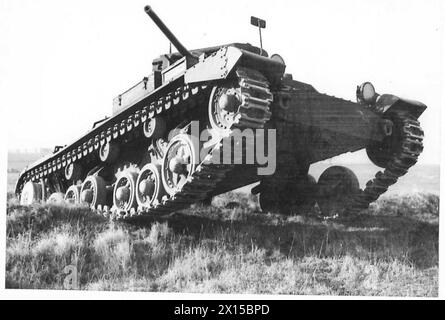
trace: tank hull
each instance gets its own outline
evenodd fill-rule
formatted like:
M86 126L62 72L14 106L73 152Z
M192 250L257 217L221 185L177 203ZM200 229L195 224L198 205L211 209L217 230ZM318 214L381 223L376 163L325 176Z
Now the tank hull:
M298 204L311 203L317 192L312 180L307 178L310 165L316 162L365 148L372 154L372 160L381 163L386 170L344 206L351 211L364 209L377 198L415 163L422 149L423 134L417 120L427 106L417 102L404 100L392 95L381 95L371 104L356 103L320 93L310 85L294 80L287 74L282 60L269 58L265 52L249 45L234 44L188 52L181 44L183 56L174 53L154 61L153 73L114 99L112 117L95 124L91 130L70 144L25 169L19 177L16 187L16 194L28 203L32 200L45 201L51 194L65 193L70 202L85 202L100 213L120 218L130 218L143 214L163 214L182 209L193 203L203 201L218 194L260 181L259 187L253 191L261 193L264 205L281 203L277 209L289 212L294 195L288 195L290 191L300 193ZM276 137L268 151L276 154L275 170L266 174L258 173L263 166L257 160L248 162L247 151L256 149L268 139L253 138L233 142L235 129L272 134ZM232 141L231 152L238 146L242 151L240 161L220 162L225 141ZM325 182L333 175L340 175L348 171L336 168L326 175ZM199 139L206 129L212 138L204 142ZM193 133L194 123L200 123L202 127ZM23 190L34 191L24 195Z

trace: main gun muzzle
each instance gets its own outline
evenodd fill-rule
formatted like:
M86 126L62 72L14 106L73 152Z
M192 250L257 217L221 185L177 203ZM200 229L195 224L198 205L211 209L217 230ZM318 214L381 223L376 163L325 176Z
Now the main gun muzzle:
M148 4L144 9L147 14L164 34L170 41L179 52L182 56L195 57L192 53L185 48L175 36L168 28Z

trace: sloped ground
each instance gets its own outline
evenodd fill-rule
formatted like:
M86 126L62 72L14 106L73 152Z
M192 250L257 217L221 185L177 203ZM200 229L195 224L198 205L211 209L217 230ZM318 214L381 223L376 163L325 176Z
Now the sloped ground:
M406 296L438 296L438 233L439 197L430 193L388 197L381 200L366 213L354 220L323 221L309 214L289 216L259 213L255 198L230 193L214 199L212 207L195 206L187 210L164 217L139 219L131 223L113 223L81 207L38 205L29 208L18 206L13 198L9 200L7 211L6 288L31 288L62 289L67 288L66 266L77 268L77 288L84 290L129 290L182 292L353 295Z

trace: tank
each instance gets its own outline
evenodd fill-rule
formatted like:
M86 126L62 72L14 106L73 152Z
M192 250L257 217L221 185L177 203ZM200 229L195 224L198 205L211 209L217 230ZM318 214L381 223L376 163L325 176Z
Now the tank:
M313 86L296 80L288 73L283 59L277 53L271 56L264 50L249 44L235 43L189 51L184 47L150 7L146 6L145 11L178 51L154 58L152 73L114 99L111 117L95 122L92 129L71 144L56 147L53 153L24 169L18 180L15 191L22 205L46 201L88 205L99 214L118 219L129 219L143 215L164 215L185 208L194 203L207 203L216 195L257 182L251 193L258 194L261 210L291 214L301 209L318 207L321 214L328 217L355 215L366 209L415 164L422 149L423 132L417 119L427 107L419 102L400 98L394 95L377 93L371 83L367 82L356 88L357 101L353 102L320 93ZM317 181L308 174L310 166L317 162L365 148L371 162L382 169L361 190L356 175L347 167L333 166L325 170ZM252 17L252 21L260 29L266 25L263 20Z

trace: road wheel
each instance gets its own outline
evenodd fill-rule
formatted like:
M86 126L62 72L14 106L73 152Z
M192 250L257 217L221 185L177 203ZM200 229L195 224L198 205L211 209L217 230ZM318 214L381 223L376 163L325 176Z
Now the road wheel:
M20 196L20 204L23 205L29 205L42 201L42 184L29 181L24 186Z
M162 179L165 191L170 195L173 195L182 189L182 188L195 171L198 159L198 156L195 151L191 137L186 134L178 134L169 143L165 152L162 164Z
M136 196L136 183L138 174L134 171L128 170L124 170L118 177L115 184L113 192L113 201L114 207L118 210L120 215L125 215L128 213L135 213L136 203L137 205Z
M306 175L295 179L272 179L264 181L260 187L259 203L263 212L278 212L284 214L290 214L298 212L302 209L306 210L315 204L316 184L315 179L310 175Z
M47 200L47 203L54 204L63 204L64 202L64 200L65 194L61 192L55 192L50 195Z
M320 177L317 185L318 189L317 196L317 203L323 215L328 216L339 214L341 214L347 203L352 197L354 195L360 192L359 182L357 177L352 170L342 166L332 166L325 170Z
M139 208L143 210L148 209L157 204L161 199L165 192L163 186L160 172L161 172L160 165L149 163L142 168L137 178L136 185L136 198Z
M86 178L82 185L81 190L80 197L81 203L87 204L93 208L97 208L98 205L106 205L106 184L103 178L99 176L95 176L91 175Z
M73 185L69 187L65 194L64 198L65 202L72 204L79 204L80 202L80 198L81 186L79 185Z

